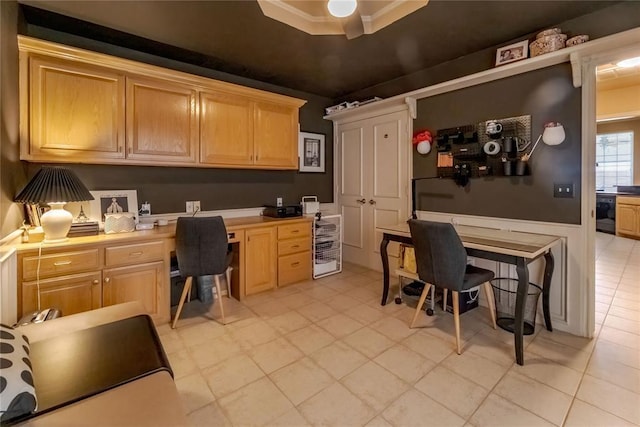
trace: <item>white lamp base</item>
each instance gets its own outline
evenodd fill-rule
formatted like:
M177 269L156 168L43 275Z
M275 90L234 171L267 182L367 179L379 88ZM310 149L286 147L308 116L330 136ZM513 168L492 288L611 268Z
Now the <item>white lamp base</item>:
M41 216L41 223L44 234L44 243L58 243L67 241L68 239L67 235L70 229L72 223L73 217L71 213L63 209L66 202L50 202L49 205L52 208Z

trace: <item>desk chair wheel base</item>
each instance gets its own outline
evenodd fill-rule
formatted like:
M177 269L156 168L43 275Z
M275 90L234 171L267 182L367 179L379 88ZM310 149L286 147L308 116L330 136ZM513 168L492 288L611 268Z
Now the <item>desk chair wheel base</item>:
M433 316L434 314L434 310L431 308L427 308L426 310L426 314L429 316Z
M402 301L401 297L396 297L395 300L395 304L399 304L398 305L402 303Z

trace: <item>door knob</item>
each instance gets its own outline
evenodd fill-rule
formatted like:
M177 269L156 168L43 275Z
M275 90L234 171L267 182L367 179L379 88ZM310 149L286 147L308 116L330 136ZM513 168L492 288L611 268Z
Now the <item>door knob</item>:
M95 279L95 281L94 279L92 283L94 284L98 284L99 282L99 280Z
M372 199L370 199L369 202L370 205L375 205L376 203L376 201Z
M360 199L356 200L358 203L362 204L366 203L366 199L362 198L364 199Z

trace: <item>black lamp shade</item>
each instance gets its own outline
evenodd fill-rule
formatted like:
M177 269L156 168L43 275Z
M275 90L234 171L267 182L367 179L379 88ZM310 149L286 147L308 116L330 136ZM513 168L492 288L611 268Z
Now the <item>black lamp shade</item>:
M89 191L75 174L70 170L60 167L48 167L46 166L41 168L20 193L15 197L14 201L20 203L40 203L63 202L76 202L93 200L94 198Z

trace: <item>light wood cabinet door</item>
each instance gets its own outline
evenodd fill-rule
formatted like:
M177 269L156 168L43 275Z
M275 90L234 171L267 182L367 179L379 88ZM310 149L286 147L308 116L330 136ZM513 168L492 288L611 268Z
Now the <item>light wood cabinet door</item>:
M284 169L298 169L298 108L262 102L256 102L254 112L254 136L255 164L268 167L276 167Z
M245 289L246 295L249 295L271 289L276 286L277 276L277 252L276 227L271 227L267 228L250 229L245 232Z
M100 308L102 301L101 272L91 272L47 279L39 281L40 303L40 309L51 308L58 308L64 316ZM38 285L36 281L22 282L22 300L20 317L27 313L38 309Z
M103 270L103 306L108 306L120 303L132 301L139 301L144 307L146 312L153 317L159 317L164 285L163 273L164 271L164 262L160 261L145 264L107 269Z
M103 159L123 159L125 134L124 76L114 70L102 67L34 55L29 57L28 106L29 128L28 143L22 145L22 158L28 160L43 160L59 162L87 162Z
M158 79L149 79L135 76L127 78L126 98L127 114L127 159L136 160L145 160L161 162L174 162L195 163L198 141L197 91L189 85Z
M616 220L616 230L618 234L620 233L630 235L640 235L638 207L631 205L619 204L617 205Z
M253 110L253 104L251 100L240 96L222 93L200 92L200 163L222 165L252 165L254 157Z

